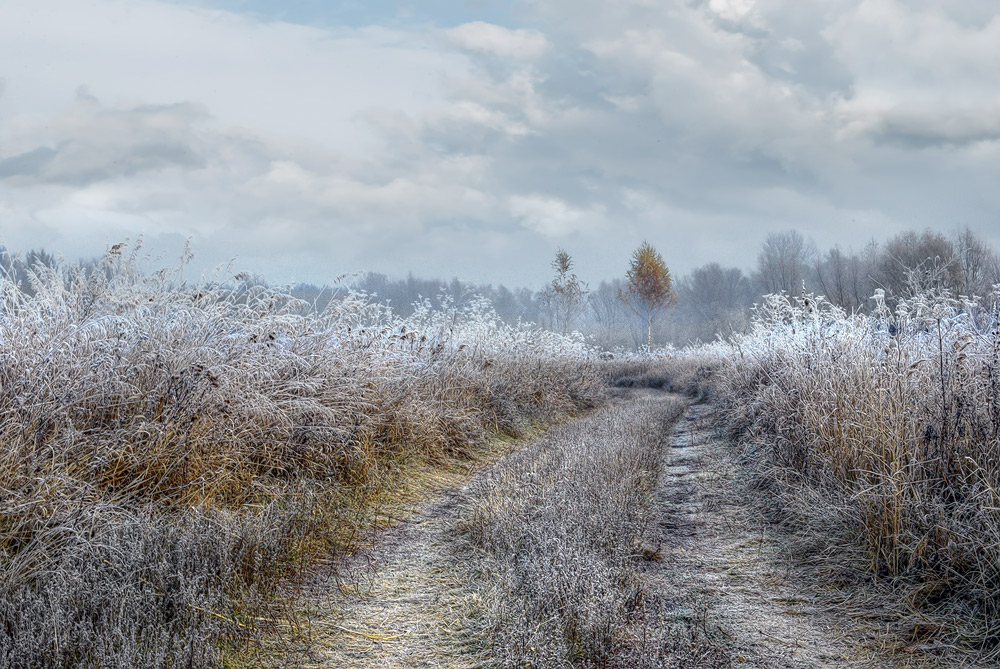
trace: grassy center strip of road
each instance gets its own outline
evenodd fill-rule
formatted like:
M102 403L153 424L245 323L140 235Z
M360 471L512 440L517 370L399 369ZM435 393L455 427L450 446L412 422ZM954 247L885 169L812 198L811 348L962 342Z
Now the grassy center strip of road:
M468 629L497 666L544 667L575 665L635 665L652 649L645 647L659 637L643 631L642 604L645 588L639 567L643 559L658 559L661 548L646 541L651 508L663 461L663 451L672 426L684 412L686 402L675 396L646 391L634 392L578 421L559 426L475 478L466 488L457 524L459 540L454 549L466 554L461 566L471 572L469 580L477 590L479 610Z

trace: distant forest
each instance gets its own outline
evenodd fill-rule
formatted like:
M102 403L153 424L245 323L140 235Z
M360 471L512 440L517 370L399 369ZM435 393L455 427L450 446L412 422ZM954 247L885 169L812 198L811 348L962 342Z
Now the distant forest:
M654 346L683 345L711 341L722 335L743 331L748 325L752 306L767 294L781 292L796 296L804 292L822 295L848 313L867 313L876 305L871 298L877 289L883 290L890 308L899 298L929 287L945 288L954 296L988 296L1000 282L1000 255L987 241L966 227L949 235L930 230L902 232L882 242L874 240L859 250L834 247L823 251L796 230L770 234L759 249L755 266L750 271L711 262L673 280L675 302L656 324L653 333ZM618 297L625 286L625 277L603 280L594 287L581 282L577 305L556 305L550 286L541 290L420 277L409 274L405 279L368 271L333 287L299 283L290 289L291 294L320 310L347 289L365 293L375 302L386 304L399 316L410 316L420 302L464 304L480 296L489 299L498 316L507 323L530 322L547 329L580 331L591 344L610 350L639 348L646 341L641 322ZM31 290L30 269L37 266L60 268L58 258L44 250L32 250L21 256L0 247L0 270L30 294ZM97 261L80 261L76 266L97 267ZM265 279L254 277L250 281L264 284ZM670 264L670 250L665 250L666 263Z

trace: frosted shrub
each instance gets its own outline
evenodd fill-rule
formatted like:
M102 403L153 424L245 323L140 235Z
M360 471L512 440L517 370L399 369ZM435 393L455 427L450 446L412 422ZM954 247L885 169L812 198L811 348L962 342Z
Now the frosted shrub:
M603 387L580 341L502 326L484 302L422 311L402 322L363 295L345 291L319 314L287 294L240 275L222 283L190 286L172 269L144 275L118 245L99 265L88 270L36 267L27 293L5 278L0 279L0 543L0 636L0 666L205 666L221 662L225 654L254 653L275 585L317 554L337 557L367 518L364 510L395 484L406 462L469 456L493 429L517 430L526 421L551 418L597 402Z
M807 484L822 490L837 507L844 536L826 538L844 548L859 547L869 569L913 584L908 601L915 604L942 602L976 611L985 620L1000 613L1000 509L996 491L1000 489L1000 333L997 322L997 291L986 299L954 298L945 291L915 290L890 313L881 294L874 295L875 308L870 316L848 316L816 296L771 295L757 308L752 329L712 356L719 367L712 380L734 434L741 437L754 461L771 469L765 478L783 501L782 517L817 535L830 528L810 527L810 511L797 501L797 485Z
M486 299L474 298L459 306L448 296L442 296L436 309L428 299L417 304L413 314L400 322L398 329L413 341L419 341L418 349L429 351L432 364L448 355L450 383L471 383L476 387L462 391L464 396L479 398L489 410L489 420L494 427L515 435L525 418L541 418L547 415L572 413L582 407L593 406L595 399L603 394L605 382L598 371L596 351L588 347L579 333L564 335L538 329L527 323L512 325L503 322Z

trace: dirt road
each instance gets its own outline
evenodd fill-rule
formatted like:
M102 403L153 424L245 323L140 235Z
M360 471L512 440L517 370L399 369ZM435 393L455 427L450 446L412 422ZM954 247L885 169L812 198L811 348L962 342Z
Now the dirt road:
M677 601L676 615L691 617L706 627L713 638L727 639L731 661L745 667L812 667L889 666L889 660L864 649L865 641L854 621L841 612L824 608L803 584L795 565L788 560L780 537L749 509L739 484L732 449L711 425L709 405L691 405L668 439L655 514L663 560L646 568L650 591Z
M833 667L894 666L887 658L879 656L851 616L822 605L787 558L780 536L756 518L741 496L731 447L713 429L708 405L691 404L662 444L662 473L654 497L647 539L656 554L635 557L645 592L644 601L668 629L662 636L677 635L678 656L663 655L662 666ZM473 667L490 665L489 647L466 623L478 610L476 590L462 561L469 558L455 550L455 524L461 509L462 485L456 486L409 510L397 525L381 532L372 545L314 587L325 594L311 602L310 650L301 666L330 667Z

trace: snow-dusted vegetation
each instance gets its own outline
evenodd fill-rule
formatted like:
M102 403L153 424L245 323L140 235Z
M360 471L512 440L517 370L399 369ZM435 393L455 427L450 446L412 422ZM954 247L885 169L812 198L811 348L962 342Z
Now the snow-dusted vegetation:
M1000 368L999 287L985 298L956 298L929 274L912 273L906 295L875 294L870 312L850 314L818 295L771 294L755 307L747 330L701 347L602 355L579 336L502 320L486 298L422 298L403 316L367 294L344 287L311 303L244 275L213 282L184 282L182 266L148 273L119 245L99 262L69 267L49 260L0 284L0 666L206 666L258 664L289 657L310 643L295 636L307 614L287 593L319 564L334 565L364 542L411 473L484 462L498 451L494 436L519 436L601 404L610 386L673 390L712 399L748 465L751 497L794 534L793 551L850 592L867 579L891 585L903 619L918 612L938 640L955 646L996 648L992 622L1000 613ZM690 640L640 605L642 544L670 426L681 410L674 400L644 404L645 390L619 392L620 403L544 436L486 471L465 491L452 540L477 590L469 644L500 665L598 663L668 666L710 637L707 625Z
M650 510L663 459L664 438L685 407L680 399L659 397L606 407L580 421L554 429L530 447L516 453L470 485L459 526L478 586L483 610L475 620L479 642L490 647L495 665L506 667L627 666L631 667L662 666L661 648L653 637L665 633L660 624L643 627L641 602L646 591L637 561L644 549L643 536L650 530ZM645 546L645 550L654 554L660 546Z
M90 269L37 265L27 285L0 278L0 666L204 666L259 653L258 639L290 621L295 612L278 608L277 587L318 555L336 558L368 523L366 510L395 485L408 462L470 457L491 433L515 434L528 422L572 414L599 399L604 383L581 340L500 323L486 303L423 305L403 321L359 294L342 293L319 313L286 294L240 277L212 285L186 285L176 269L146 275L117 247Z
M984 298L954 298L946 289L921 287L919 275L913 274L910 293L890 309L881 290L872 298L876 306L869 315L848 315L817 296L770 295L757 307L751 330L724 343L685 352L671 363L674 386L713 393L734 436L742 442L747 462L757 471L757 485L777 516L801 538L802 555L820 565L829 579L876 576L893 587L904 616L920 613L941 641L960 642L967 647L997 640L995 624L1000 611L1000 335L997 309L1000 286Z

